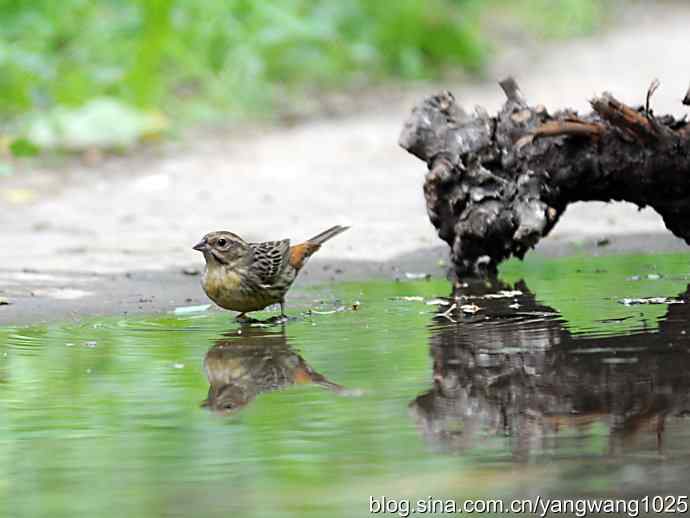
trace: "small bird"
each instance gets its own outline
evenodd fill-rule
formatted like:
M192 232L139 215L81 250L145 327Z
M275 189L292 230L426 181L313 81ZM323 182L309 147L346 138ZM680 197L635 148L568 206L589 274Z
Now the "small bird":
M323 243L348 229L350 227L337 225L326 230L302 243L292 246L289 239L256 243L249 243L234 233L226 231L217 231L206 234L192 249L203 252L206 264L202 279L202 286L209 298L222 308L240 312L236 319L243 320L247 312L260 310L273 304L279 303L281 308L281 319L286 318L284 311L285 296L300 271L310 256L318 250Z

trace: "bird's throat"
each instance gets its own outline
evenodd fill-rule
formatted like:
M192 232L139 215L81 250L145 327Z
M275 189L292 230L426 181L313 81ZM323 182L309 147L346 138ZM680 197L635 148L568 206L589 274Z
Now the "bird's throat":
M223 265L227 265L229 264L227 260L225 259L221 253L214 249L213 248L210 252L211 256L219 263Z

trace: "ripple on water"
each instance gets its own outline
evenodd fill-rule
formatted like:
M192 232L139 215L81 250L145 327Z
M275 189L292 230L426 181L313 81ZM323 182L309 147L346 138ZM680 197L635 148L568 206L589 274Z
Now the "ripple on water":
M626 306L616 303L621 298L664 296L685 298L687 259L660 257L652 278L645 269L654 258L593 259L588 272L578 273L572 258L504 272L502 284L467 288L464 302L479 307L475 314L453 309L446 280L352 283L306 289L289 302L289 313L299 317L284 326L240 327L231 313L215 311L125 318L117 317L0 330L4 355L0 364L0 378L5 406L0 427L0 458L7 457L8 478L14 481L13 501L24 508L66 506L78 516L126 496L133 515L150 513L151 495L171 505L218 510L225 516L229 500L238 514L249 515L259 502L277 508L286 503L300 516L346 515L366 504L369 494L405 493L408 497L519 494L528 483L531 492L554 494L667 491L670 486L652 472L660 465L681 485L687 479L690 454L688 351L689 304ZM36 491L36 473L43 473L41 491ZM636 473L634 487L629 485L631 469ZM93 483L106 473L107 484Z

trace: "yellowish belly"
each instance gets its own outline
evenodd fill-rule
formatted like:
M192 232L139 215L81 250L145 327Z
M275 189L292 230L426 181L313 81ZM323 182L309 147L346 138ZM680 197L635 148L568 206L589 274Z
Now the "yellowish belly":
M219 268L206 271L202 279L202 285L206 293L216 304L225 309L242 312L257 311L279 301L271 300L267 297L268 293L258 292L253 293L242 289L242 284L240 275L234 271L226 269Z

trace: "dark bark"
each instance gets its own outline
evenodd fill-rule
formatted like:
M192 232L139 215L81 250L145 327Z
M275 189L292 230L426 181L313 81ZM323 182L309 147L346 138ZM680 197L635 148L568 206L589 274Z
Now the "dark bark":
M500 82L507 99L498 115L492 116L479 107L470 115L459 106L450 92L444 92L427 98L414 108L401 133L399 143L405 149L428 164L424 187L428 213L441 238L451 246L451 256L457 276L494 273L499 262L513 255L520 258L552 229L570 202L627 200L641 207L651 206L660 214L669 230L690 244L690 125L669 115L655 117L648 103L659 82L653 82L648 91L646 105L638 108L626 106L607 93L590 100L593 111L585 116L568 109L551 114L542 106L528 106L513 78Z

